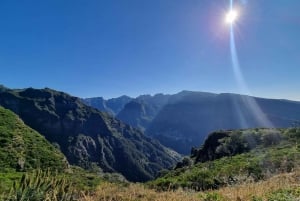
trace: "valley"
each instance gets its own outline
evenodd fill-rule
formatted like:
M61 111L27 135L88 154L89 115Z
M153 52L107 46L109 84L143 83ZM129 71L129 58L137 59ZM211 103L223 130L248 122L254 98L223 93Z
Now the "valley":
M84 201L95 200L202 200L206 201L249 200L277 200L280 196L292 200L298 199L300 182L298 178L300 167L300 130L297 126L298 102L279 100L256 99L262 106L265 101L270 114L274 115L276 126L268 128L258 128L255 123L255 116L247 116L249 124L253 122L252 128L237 127L240 124L230 124L236 129L218 129L203 136L204 142L190 147L190 155L182 156L175 151L162 145L164 141L157 141L155 136L148 133L151 123L161 115L166 119L162 120L169 126L166 113L172 114L169 119L176 117L184 123L183 117L202 115L201 103L207 108L205 104L213 98L218 100L220 95L197 92L184 92L174 95L142 96L135 100L126 98L119 105L117 99L114 99L115 108L124 107L124 114L132 114L134 118L149 114L148 123L139 125L149 127L144 129L123 123L112 109L105 112L84 104L81 99L68 94L47 88L43 89L11 89L1 86L0 95L0 128L1 156L0 173L1 199L20 200L15 196L32 197L31 200L39 200L38 196L61 200L80 200ZM177 140L179 146L185 146L185 141L171 134L169 138ZM239 95L225 95L240 101L246 97ZM192 115L188 108L199 108ZM175 115L182 109L181 115ZM133 112L137 109L143 112ZM172 129L178 129L175 124Z
M208 133L222 129L239 129L263 127L285 128L293 126L295 124L299 124L300 116L300 102L276 99L268 99L237 94L224 93L218 94L202 92L183 91L172 95L157 94L152 96L148 95L139 96L124 105L124 102L120 102L119 106L124 108L115 117L126 123L142 130L148 135L158 140L165 146L173 149L179 153L185 155L189 154L192 147L196 147L203 143ZM97 109L97 103L89 104ZM97 98L91 98L90 100L97 102ZM117 102L118 98L113 99Z
M300 201L300 56L300 1L242 0L152 0L148 1L136 0L77 0L67 1L47 0L13 1L0 1L0 174L0 201Z

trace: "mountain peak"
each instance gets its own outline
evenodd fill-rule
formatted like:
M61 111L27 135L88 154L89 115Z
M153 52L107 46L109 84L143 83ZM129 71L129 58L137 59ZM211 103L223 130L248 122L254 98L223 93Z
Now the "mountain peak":
M89 169L95 164L100 166L105 171L122 173L128 180L135 181L145 181L154 178L157 172L164 168L172 167L180 157L172 153L166 148L154 140L146 136L140 131L131 127L116 119L112 116L92 108L84 104L79 98L71 96L65 93L52 90L38 89L29 88L22 90L12 90L0 93L0 105L17 113L23 120L28 125L43 134L50 142L58 144L70 163Z

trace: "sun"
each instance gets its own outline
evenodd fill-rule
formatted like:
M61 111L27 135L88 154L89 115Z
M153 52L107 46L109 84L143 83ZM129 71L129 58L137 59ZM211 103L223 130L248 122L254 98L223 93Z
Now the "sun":
M226 14L225 21L226 23L231 25L235 23L234 22L237 20L238 16L238 12L235 10L231 10Z

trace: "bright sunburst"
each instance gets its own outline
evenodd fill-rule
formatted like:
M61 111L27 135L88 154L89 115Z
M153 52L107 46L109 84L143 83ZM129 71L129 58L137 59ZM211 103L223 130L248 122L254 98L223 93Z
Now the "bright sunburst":
M233 24L236 20L238 16L238 12L235 10L231 10L226 14L225 21L225 22L229 24Z

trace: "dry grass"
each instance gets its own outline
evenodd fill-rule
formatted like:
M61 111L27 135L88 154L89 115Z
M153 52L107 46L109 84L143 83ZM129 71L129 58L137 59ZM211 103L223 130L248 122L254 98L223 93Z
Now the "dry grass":
M243 184L229 187L225 187L218 190L202 192L203 193L178 190L177 191L159 192L147 188L140 184L131 184L127 186L121 186L109 183L104 183L97 188L93 195L84 196L83 201L199 201L203 200L200 195L204 195L209 193L216 194L220 195L224 201L252 201L253 195L263 198L267 201L266 196L270 193L276 191L280 189L292 189L300 187L300 170L291 173L287 173L278 175L271 178L265 181L255 183Z
M275 176L265 181L262 181L255 183L244 184L236 186L222 188L218 190L214 191L214 192L218 193L228 200L232 201L236 200L237 201L252 201L252 198L254 195L266 199L266 195L270 194L272 192L282 189L293 189L298 187L299 189L300 185L300 172L299 170L291 173L286 173Z
M137 184L131 184L128 186L121 186L105 183L98 187L97 191L93 195L85 196L84 201L199 201L199 198L197 198L197 194L180 190L173 192L174 191L164 192L157 192L151 189L146 189L143 185Z

